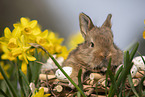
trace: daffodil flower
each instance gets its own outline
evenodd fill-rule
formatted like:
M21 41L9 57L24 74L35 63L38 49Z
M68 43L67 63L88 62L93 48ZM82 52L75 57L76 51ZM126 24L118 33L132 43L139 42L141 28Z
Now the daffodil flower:
M48 30L45 30L45 31L36 36L36 42L41 45L43 46L44 45L47 43Z
M30 42L34 42L35 38L35 35L37 35L41 33L40 26L39 28L38 21L37 20L33 20L31 21L27 18L22 17L20 20L20 23L17 23L13 25L15 28L20 27L21 29L21 31L24 36L26 41Z
M21 32L19 27L16 28L11 32L9 28L7 26L4 30L4 37L1 38L0 41L2 43L8 46L6 47L9 49L15 48L19 45L17 44L18 42L17 43L19 36L20 38Z
M0 57L3 59L9 59L11 61L15 60L17 58L13 56L11 51L8 49L6 45L2 45L1 48L2 46L2 51L5 53Z
M28 59L30 61L34 61L37 59L31 55L27 52L30 48L32 46L26 46L25 39L24 41L24 36L23 34L20 38L19 47L17 48L12 49L12 55L16 57L18 56L20 59L24 59L26 63L27 65L28 63Z

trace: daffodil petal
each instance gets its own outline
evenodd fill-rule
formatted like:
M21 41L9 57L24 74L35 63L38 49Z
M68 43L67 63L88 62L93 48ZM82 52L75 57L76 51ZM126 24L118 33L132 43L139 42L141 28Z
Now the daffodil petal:
M15 49L11 49L13 50L11 51L13 56L17 57L18 56L22 54L22 52L21 48L13 48Z
M42 32L40 36L44 38L47 38L48 34L48 30L46 30Z
M27 54L27 59L30 61L35 61L37 59L29 54Z
M29 21L27 18L22 17L20 20L20 21L22 25L23 26L27 26Z
M37 28L33 29L33 35L37 35L41 33L41 31L40 27L35 27Z
M12 35L10 30L7 26L4 30L4 34L6 38L10 38Z
M34 28L37 24L37 20L33 20L29 22L29 27Z
M47 97L51 95L52 94L45 94L44 97Z
M24 62L22 62L22 64L21 69L24 74L28 73L27 72L27 64Z
M21 33L21 31L20 27L16 27L12 32L12 36L17 38L20 37Z
M23 46L24 44L24 36L23 34L20 38L20 40Z
M17 23L13 24L14 29L15 28L18 27L22 27L20 26L21 24L20 23Z
M7 54L4 54L0 57L3 59L7 59L8 58Z
M28 63L28 61L26 56L27 56L24 52L23 57L23 58L26 63L27 65Z

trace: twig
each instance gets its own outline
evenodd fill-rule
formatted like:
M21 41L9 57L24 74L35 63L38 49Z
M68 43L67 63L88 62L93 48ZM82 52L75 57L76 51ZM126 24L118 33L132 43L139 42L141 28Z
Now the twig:
M54 75L49 75L43 74L39 74L39 79L42 80L46 80L46 78L50 79L48 80L53 79L57 77Z

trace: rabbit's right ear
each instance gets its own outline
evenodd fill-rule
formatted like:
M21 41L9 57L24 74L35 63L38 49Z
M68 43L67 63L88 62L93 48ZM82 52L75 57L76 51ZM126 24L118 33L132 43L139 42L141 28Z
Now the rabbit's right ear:
M87 31L88 31L92 28L94 27L94 26L91 19L90 18L90 17L83 13L82 12L79 16L80 28L82 34L84 38L85 38Z

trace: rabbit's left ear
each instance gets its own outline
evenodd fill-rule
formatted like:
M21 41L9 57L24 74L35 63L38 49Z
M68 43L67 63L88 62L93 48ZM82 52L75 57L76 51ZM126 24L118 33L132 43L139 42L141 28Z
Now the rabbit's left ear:
M85 38L88 31L94 27L94 26L91 19L90 18L90 17L83 13L82 12L79 16L80 28L82 34L84 38Z
M107 27L111 28L112 24L111 25L111 20L112 14L109 14L107 17L107 18L103 24L102 27L104 26Z

